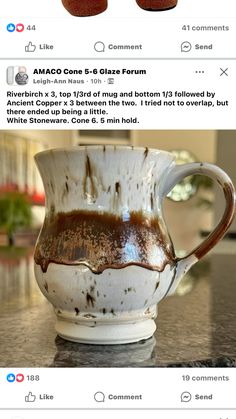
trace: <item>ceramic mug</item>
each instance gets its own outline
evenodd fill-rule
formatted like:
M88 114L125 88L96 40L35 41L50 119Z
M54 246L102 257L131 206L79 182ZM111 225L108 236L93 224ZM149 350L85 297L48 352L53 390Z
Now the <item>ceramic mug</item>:
M62 0L63 5L69 13L75 16L91 16L99 14L105 11L107 7L107 0Z
M46 196L46 216L35 248L35 273L38 284L44 295L53 304L57 316L56 331L61 337L73 341L96 344L117 344L134 342L151 337L156 329L155 321L158 302L174 291L184 274L220 240L232 222L235 208L235 193L233 185L227 174L215 165L204 163L195 163L176 165L174 157L171 153L154 149L108 146L93 146L48 150L35 155L35 159L43 180ZM163 199L178 182L185 177L194 174L203 174L217 181L223 189L226 201L226 208L222 218L218 225L205 241L184 258L177 258L162 213Z
M143 9L150 11L162 11L167 10L173 8L177 5L177 0L136 0L137 4Z

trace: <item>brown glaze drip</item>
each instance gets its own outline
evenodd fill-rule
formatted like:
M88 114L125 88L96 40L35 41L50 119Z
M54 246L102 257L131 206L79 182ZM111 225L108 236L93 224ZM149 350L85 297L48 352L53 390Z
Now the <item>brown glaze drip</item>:
M118 196L120 195L121 187L120 183L118 182L116 182L115 185L115 191Z
M151 209L152 211L154 207L154 200L152 192L150 195L150 199Z
M146 146L144 153L144 161L147 157L149 152L149 150Z
M90 306L94 307L95 299L91 294L87 293L86 295L86 299L88 306L92 305Z
M177 0L136 0L137 4L142 8L146 10L154 11L158 11L170 9L176 6L177 4Z
M62 0L62 3L68 12L75 16L90 16L99 14L106 10L107 6L107 0Z
M162 271L167 264L173 264L175 260L174 250L171 242L168 236L164 232L157 218L148 218L140 212L130 212L128 219L106 213L101 214L94 211L73 211L68 213L59 213L53 217L49 213L46 218L36 247L35 256L35 263L41 266L43 272L47 271L49 263L69 265L76 265L83 264L89 267L95 273L100 274L107 268L119 269L131 265L137 265L152 270ZM153 254L155 254L155 264L153 264ZM87 302L92 305L92 299Z
M95 202L98 194L97 189L94 182L93 175L93 171L91 163L89 158L87 155L86 159L85 168L85 174L83 182L83 190L85 198L89 195L91 196L94 202Z

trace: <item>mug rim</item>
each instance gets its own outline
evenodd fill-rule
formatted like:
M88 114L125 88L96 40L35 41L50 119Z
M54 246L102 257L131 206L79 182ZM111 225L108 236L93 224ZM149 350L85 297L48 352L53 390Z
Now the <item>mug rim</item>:
M169 151L164 150L160 149L145 147L128 146L122 145L113 145L107 144L109 145L88 145L64 147L59 147L47 149L39 152L34 155L35 160L42 155L46 154L50 154L51 152L56 153L76 151L94 150L103 149L124 150L145 152L145 150L147 150L153 154L162 153L168 155L173 158L174 158L174 154Z

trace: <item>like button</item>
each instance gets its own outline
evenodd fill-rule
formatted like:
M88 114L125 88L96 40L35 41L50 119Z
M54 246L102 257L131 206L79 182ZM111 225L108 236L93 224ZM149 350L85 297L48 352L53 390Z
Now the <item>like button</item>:
M25 46L25 51L28 52L34 52L36 49L36 45L32 44L31 40L28 45Z
M36 396L31 393L33 392L28 392L30 393L26 396L25 397L25 402L35 402L36 398Z

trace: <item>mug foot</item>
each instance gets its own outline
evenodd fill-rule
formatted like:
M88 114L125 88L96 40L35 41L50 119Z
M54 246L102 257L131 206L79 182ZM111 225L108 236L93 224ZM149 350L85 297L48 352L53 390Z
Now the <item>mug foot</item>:
M107 324L92 326L85 325L78 322L77 324L58 318L55 327L58 334L61 338L74 342L80 343L102 345L108 345L125 344L137 342L141 340L145 340L151 337L154 333L156 329L155 321L151 319L145 319L136 323L116 324Z
M158 12L170 10L176 7L177 6L177 2L174 0L168 2L168 5L166 5L166 2L162 0L155 0L151 1L141 0L137 0L137 4L138 4L140 8L147 11Z
M144 8L140 6L142 9L146 11L157 12L167 11L175 8L177 6L175 5L167 8L161 9L160 9Z

